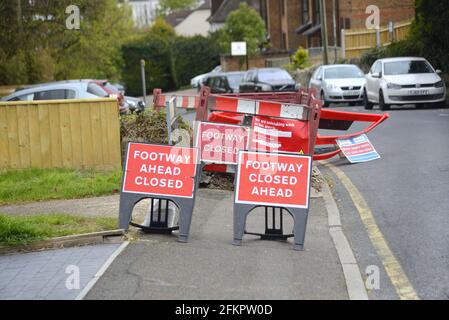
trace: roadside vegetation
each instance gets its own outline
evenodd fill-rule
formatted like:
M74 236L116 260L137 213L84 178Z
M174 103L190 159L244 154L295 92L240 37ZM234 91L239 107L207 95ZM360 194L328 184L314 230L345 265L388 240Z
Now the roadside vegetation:
M0 245L18 245L29 244L30 242L69 235L96 232L116 229L117 221L115 218L96 217L87 217L62 214L37 215L29 216L11 216L0 214Z
M121 171L115 171L75 170L73 169L26 169L22 170L16 170L0 171L0 205L55 199L69 199L98 196L112 194L119 192L120 187Z

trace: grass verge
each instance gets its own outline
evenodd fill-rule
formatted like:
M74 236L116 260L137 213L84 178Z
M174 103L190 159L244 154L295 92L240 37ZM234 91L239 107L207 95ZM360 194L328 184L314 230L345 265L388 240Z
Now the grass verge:
M71 199L96 196L111 194L119 192L120 187L121 171L115 171L77 170L69 169L26 169L22 170L16 170L0 171L0 205L54 199Z
M0 245L12 245L27 244L33 241L63 236L102 231L117 229L117 221L115 218L99 217L89 217L61 214L38 215L28 216L11 216L0 214Z

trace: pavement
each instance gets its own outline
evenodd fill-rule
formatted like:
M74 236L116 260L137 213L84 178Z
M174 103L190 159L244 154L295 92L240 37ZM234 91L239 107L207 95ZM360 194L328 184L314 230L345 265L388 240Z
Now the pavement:
M0 300L74 300L86 286L95 276L108 259L120 246L120 244L103 244L99 245L68 248L21 254L5 255L0 255ZM79 273L79 279L75 278Z
M197 196L189 241L185 244L178 243L176 233L170 236L138 233L137 239L131 243L116 257L119 244L107 244L20 254L0 256L0 299L74 299L80 295L88 299L348 299L348 276L342 267L341 257L335 246L328 222L325 198L313 190L304 251L294 251L292 241L262 241L257 236L245 235L242 247L232 246L232 214L233 192L220 190L199 189ZM54 212L109 216L118 216L118 195L74 200L58 200L1 207L0 212L15 214ZM263 212L254 212L248 218L247 231L264 232ZM78 289L69 290L66 286L70 274L68 266L80 268L80 285ZM136 205L132 220L143 220L148 207L146 199ZM284 220L284 233L291 232L293 225L292 218L288 215Z
M355 165L348 164L346 160L333 159L331 163L348 177L363 197L377 224L376 235L388 245L402 272L386 272L387 261L382 256L382 250L367 236L372 227L365 224L352 198L353 192L347 189L333 171L326 167L320 167L321 172L329 177L334 183L333 193L341 213L344 229L362 271L371 266L379 267L380 274L380 288L369 291L370 299L397 299L403 286L401 279L407 279L418 297L422 299L449 299L449 196L449 142L449 109L430 109L418 110L406 107L394 108L389 111L390 118L369 134L369 138L382 158L374 161ZM335 107L339 110L365 112L362 107L349 108ZM381 111L373 110L375 114ZM360 128L356 125L353 130Z
M143 235L138 242L129 244L125 251L119 256L87 295L85 299L349 299L345 279L337 252L330 236L324 200L321 196L312 198L304 251L294 251L292 241L262 241L257 237L248 235L244 237L242 247L232 246L232 213L233 193L228 191L200 189L197 196L189 240L186 244L177 243L177 236ZM255 212L249 216L247 231L262 231L264 224L263 214ZM292 218L285 221L284 228L287 233L292 227Z

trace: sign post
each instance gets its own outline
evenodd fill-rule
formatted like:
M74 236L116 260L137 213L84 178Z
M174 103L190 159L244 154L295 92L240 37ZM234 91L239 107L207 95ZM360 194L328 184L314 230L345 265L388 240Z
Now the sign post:
M302 155L295 153L271 153L248 151L240 151L238 159L235 193L234 210L234 245L241 245L248 214L257 207L281 208L286 210L294 217L294 250L303 250L309 205L312 157L308 155Z
M199 172L198 149L170 146L130 142L128 146L122 181L122 188L120 196L119 223L119 227L123 229L128 229L132 216L132 211L136 203L145 198L170 200L180 209L179 223L179 236L178 241L182 242L186 242L189 234L196 191L196 181L195 176Z

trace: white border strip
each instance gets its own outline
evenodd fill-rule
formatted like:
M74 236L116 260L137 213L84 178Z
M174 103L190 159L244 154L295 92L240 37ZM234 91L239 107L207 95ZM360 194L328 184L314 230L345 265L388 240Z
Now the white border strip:
M340 212L331 192L330 188L325 179L323 178L322 193L328 215L328 219L329 231L338 255L340 263L341 263L345 279L348 295L350 300L369 300L369 299L361 273L358 264L351 247L344 233L341 223ZM315 167L321 177L323 177L319 169Z
M83 289L77 296L74 300L83 300L84 298L109 267L118 255L128 246L129 242L130 241L125 241L120 245L106 261L93 277Z

